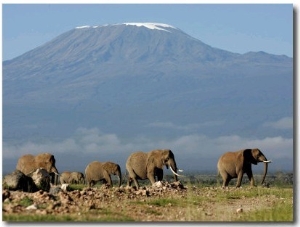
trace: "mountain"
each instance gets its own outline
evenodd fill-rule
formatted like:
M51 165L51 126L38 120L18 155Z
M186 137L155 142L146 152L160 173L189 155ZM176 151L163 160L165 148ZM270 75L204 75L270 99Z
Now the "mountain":
M293 59L283 55L274 55L263 52L251 52L244 54L238 54L212 47L192 37L181 30L170 25L155 23L126 23L110 25L78 27L64 33L50 41L16 58L3 62L3 143L18 143L25 141L59 140L70 137L79 128L98 128L107 133L114 133L128 141L137 136L144 136L154 138L171 138L187 134L203 134L209 137L216 137L224 135L237 135L261 138L280 135L292 138L292 130L283 131L261 126L266 122L276 121L281 118L293 116Z
M122 24L117 25L94 27L80 27L64 33L48 43L12 60L3 62L4 73L3 78L5 83L4 94L5 99L17 101L20 94L23 101L32 102L32 96L42 102L48 97L50 91L57 93L57 91L68 90L67 95L64 91L59 98L71 102L85 99L96 94L86 93L70 92L70 83L75 87L79 88L91 86L98 88L103 81L118 77L135 77L133 76L160 78L165 76L174 78L182 76L189 77L209 77L222 75L222 77L239 73L245 68L251 73L255 70L265 69L265 73L272 74L277 71L277 67L291 67L291 59L283 56L276 56L263 53L248 53L244 55L236 54L211 47L175 28L164 24L157 27L163 29L150 29L144 26L136 26L132 24ZM7 90L5 84L13 84L13 87L26 87L30 92L18 89L13 92L10 86ZM58 101L53 97L52 101Z

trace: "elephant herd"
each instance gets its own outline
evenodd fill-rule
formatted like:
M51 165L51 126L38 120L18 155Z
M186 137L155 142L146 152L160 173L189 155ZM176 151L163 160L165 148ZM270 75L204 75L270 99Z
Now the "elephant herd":
M113 186L111 178L111 175L116 175L119 179L118 186L120 187L122 178L121 169L118 164L111 162L103 162L95 161L91 162L86 166L84 174L80 172L74 172L66 171L59 174L58 170L55 166L55 159L53 155L49 153L42 153L35 156L30 154L24 155L20 157L17 163L16 169L28 175L37 169L42 168L48 171L49 174L55 176L54 182L57 183L58 179L58 175L61 184L67 183L78 184L86 183L90 188L99 181L108 184L109 186ZM177 166L173 152L169 149L158 149L147 152L138 151L130 154L126 162L126 169L128 174L127 185L130 186L133 181L137 190L139 188L139 184L138 180L144 180L148 179L152 184L163 179L163 167L170 168L170 169L174 175L174 180L177 181L180 176L177 172L180 171ZM258 162L262 162L265 164L265 168L261 184L263 184L268 170L268 165L271 161L267 159L264 155L257 147L253 149L246 149L233 152L227 152L221 155L218 161L217 166L218 172L221 176L223 181L222 188L227 187L231 179L237 178L236 187L240 187L243 176L245 172L250 181L251 186L254 186L254 180L252 170L252 164L257 165Z

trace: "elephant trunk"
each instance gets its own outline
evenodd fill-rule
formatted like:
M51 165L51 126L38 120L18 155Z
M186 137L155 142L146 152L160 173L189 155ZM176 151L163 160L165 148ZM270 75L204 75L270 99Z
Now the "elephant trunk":
M264 166L265 164L264 168L264 172L263 177L261 183L262 184L263 184L268 170L268 162L264 162Z

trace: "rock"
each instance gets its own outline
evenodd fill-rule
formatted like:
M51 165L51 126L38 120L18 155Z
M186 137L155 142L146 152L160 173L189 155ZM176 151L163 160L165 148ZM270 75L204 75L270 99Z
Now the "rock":
M37 209L37 205L35 204L33 204L31 205L27 207L26 206L26 210L36 210Z
M149 196L149 191L147 190L142 190L142 195L145 196Z
M243 208L241 207L237 209L236 212L237 213L242 213L243 212Z
M60 186L52 186L49 191L39 190L34 193L30 193L18 191L3 190L3 198L9 199L8 203L3 203L3 211L7 214L15 214L13 213L23 214L34 213L32 214L56 215L75 214L79 212L88 212L95 209L98 210L105 209L106 206L114 201L118 200L115 209L126 209L128 203L123 201L133 200L134 201L140 201L144 203L148 201L148 197L152 197L163 198L165 195L170 193L174 194L185 192L186 190L179 191L177 182L176 188L172 187L170 183L162 181L163 187L141 187L136 192L134 188L128 188L126 191L126 187L120 188L106 188L105 186L97 188L84 188L81 190L63 191ZM33 205L26 207L19 205L24 199L30 200ZM174 205L170 202L167 206L172 208ZM132 212L137 211L136 206ZM167 190L162 190L164 186ZM150 205L152 207L156 208L158 207Z
M59 195L60 200L62 204L68 204L74 200L70 197L70 195L64 192L61 192L57 195Z
M10 197L10 191L8 190L4 190L2 193L2 201L4 201Z
M179 181L177 181L172 183L171 182L171 187L174 188L180 189L184 189L184 188L183 184Z
M161 181L156 181L158 182L153 183L152 187L162 187L163 185Z
M47 170L46 170L42 168L39 168L31 174L31 177L33 180L38 189L44 190L45 191L49 191L51 186L50 182L50 176Z
M68 191L69 187L69 184L63 184L62 183L61 188L63 191Z
M59 193L59 192L63 190L59 187L55 186L56 187L51 187L49 191L49 194L55 195Z
M10 190L20 190L26 192L34 192L38 191L38 189L35 184L32 178L28 176L25 175L25 174L18 170L16 170L10 174L6 175L3 180L3 188L6 188Z

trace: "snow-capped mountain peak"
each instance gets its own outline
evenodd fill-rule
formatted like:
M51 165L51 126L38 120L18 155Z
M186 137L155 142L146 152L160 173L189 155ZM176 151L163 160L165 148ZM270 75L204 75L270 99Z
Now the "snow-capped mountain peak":
M112 26L120 25L133 26L142 27L142 26L147 28L150 29L155 30L153 29L160 30L170 32L166 29L169 28L176 29L175 27L167 24L161 23L143 23L137 22L139 23L126 23L116 24L112 24ZM79 26L74 29L81 29L94 28L110 26L107 23L106 25L98 26L91 26L89 25Z
M138 26L138 27L143 26L149 29L154 29L167 31L169 31L163 28L171 28L175 29L176 28L172 26L167 24L159 23L124 23L125 25Z

